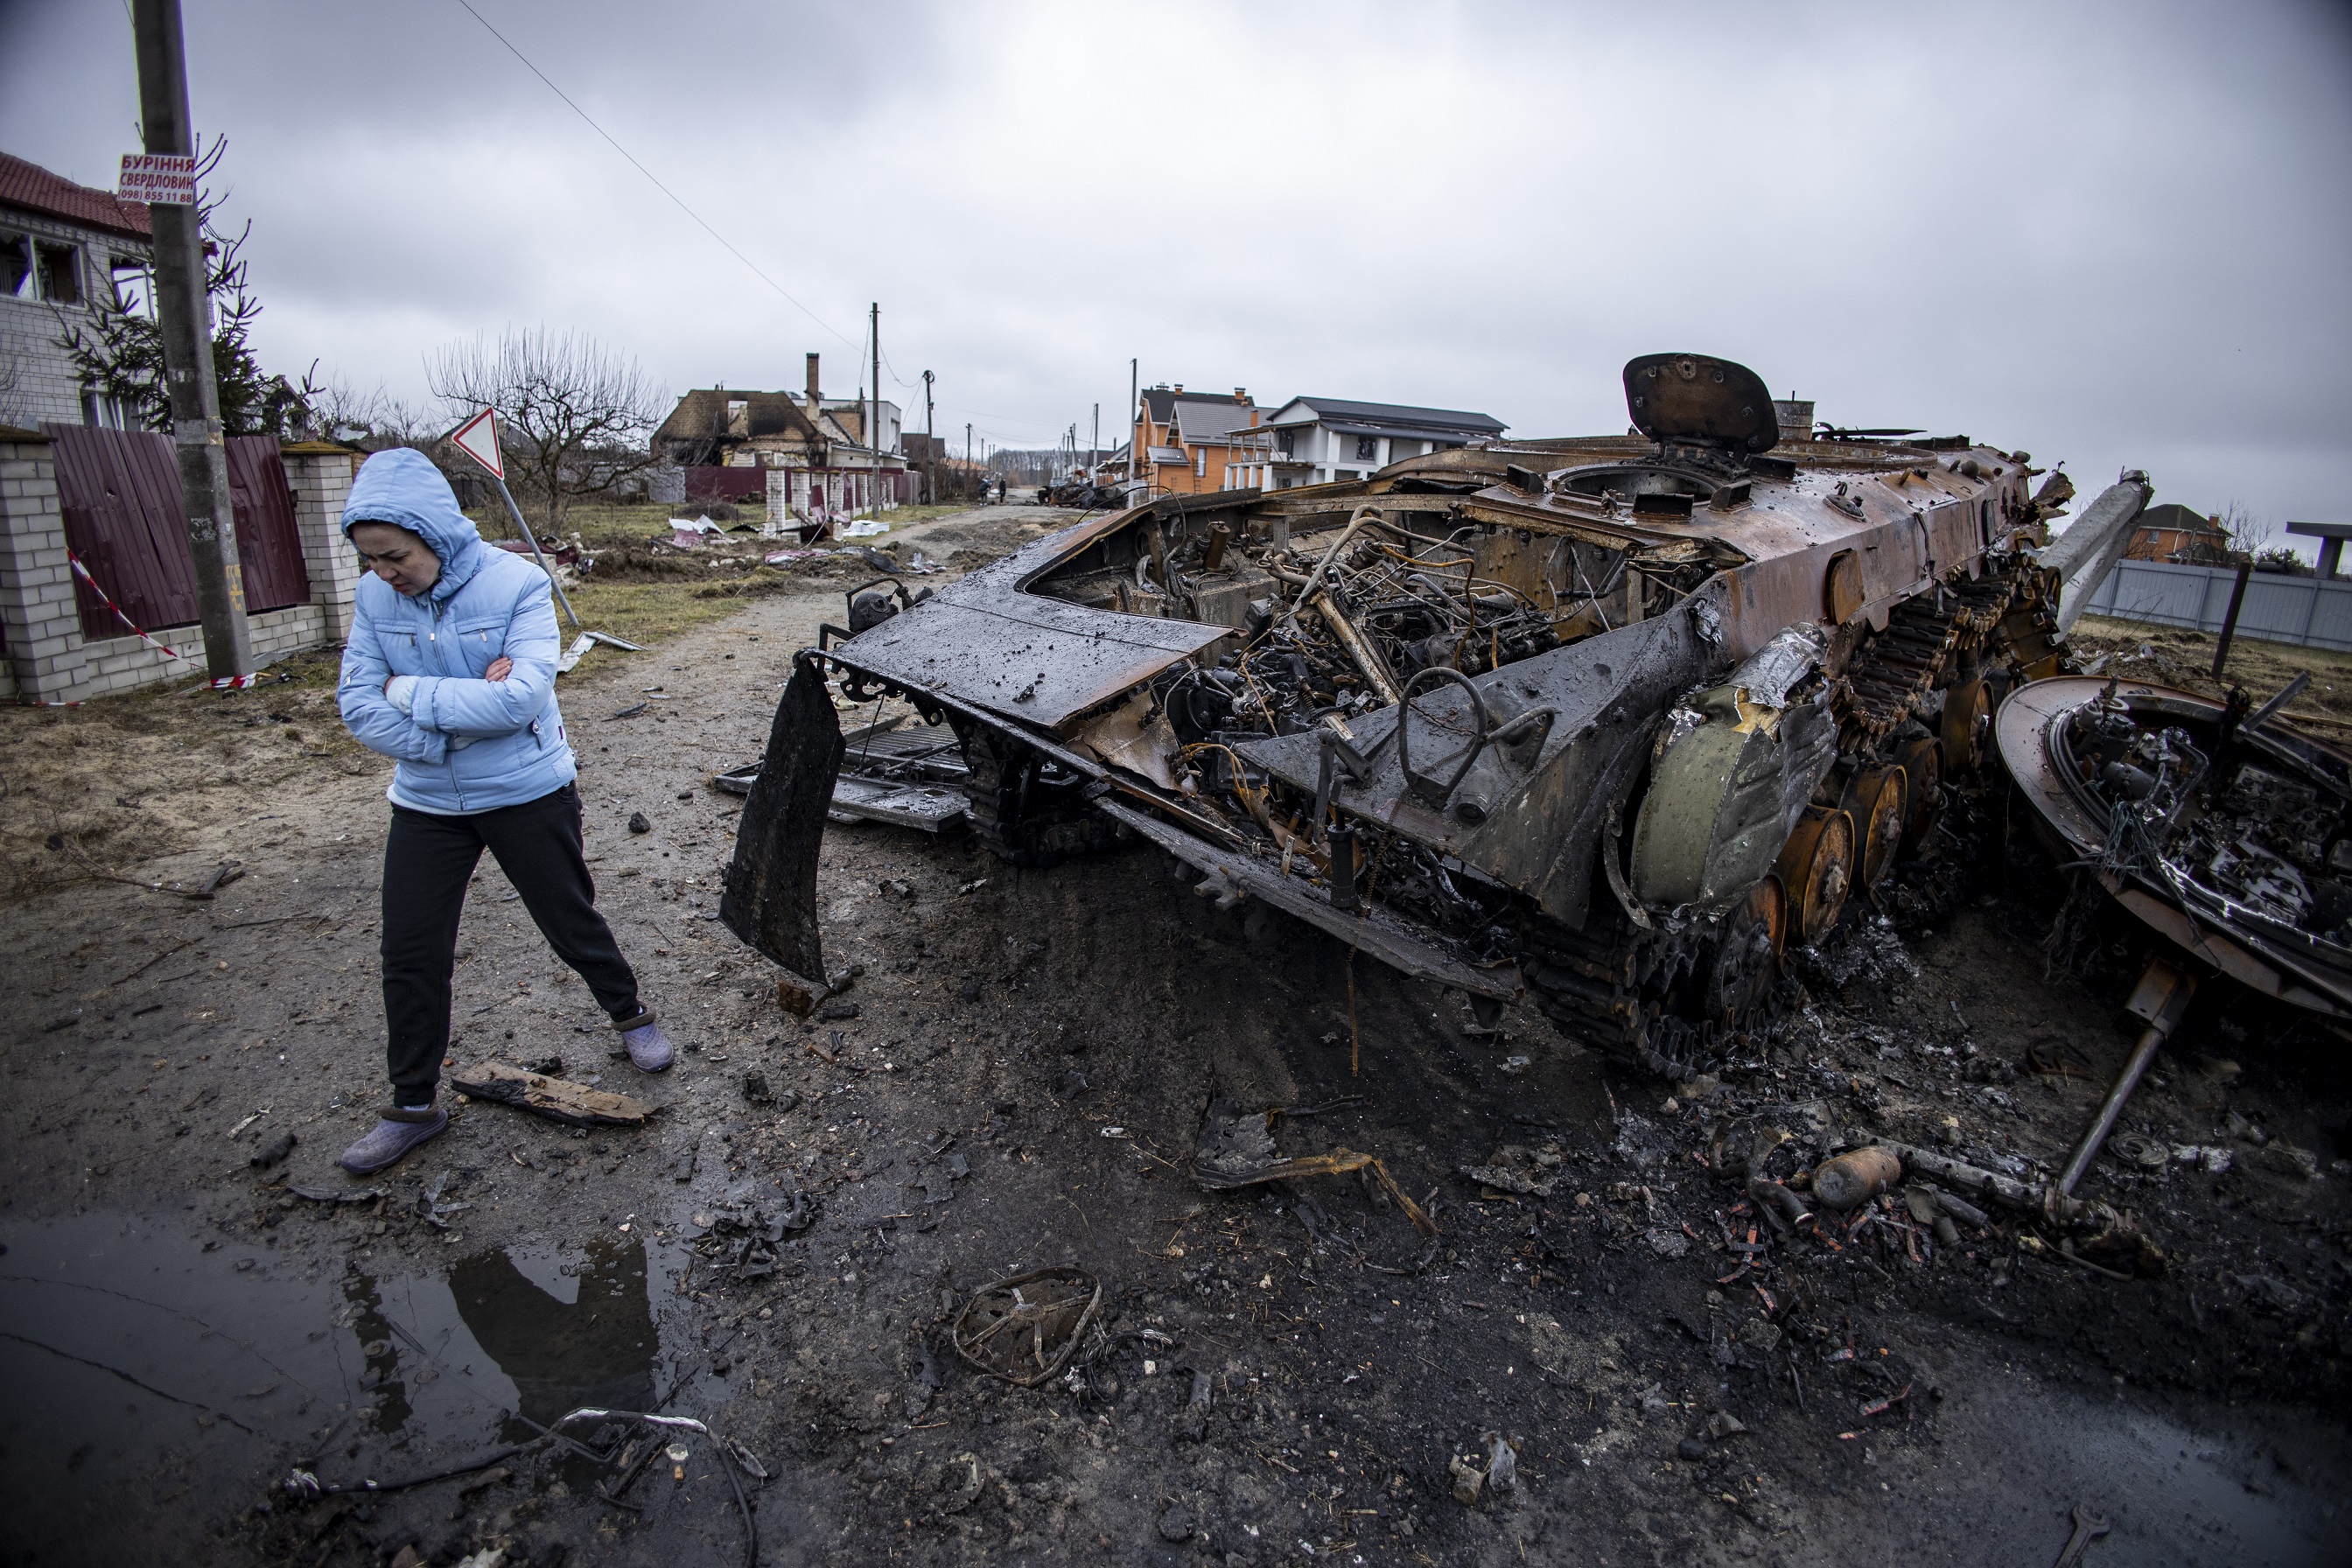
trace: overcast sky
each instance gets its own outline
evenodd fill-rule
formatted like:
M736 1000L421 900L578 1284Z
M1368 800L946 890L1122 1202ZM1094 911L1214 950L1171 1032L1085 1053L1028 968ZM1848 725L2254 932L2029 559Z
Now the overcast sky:
M226 213L248 219L265 363L416 396L429 349L513 323L579 328L633 353L667 386L799 387L804 352L823 352L829 395L853 393L867 302L882 305L883 388L920 426L920 371L937 372L940 429L1040 446L1102 404L1107 444L1127 405L1130 356L1150 383L1475 407L1530 436L1622 430L1622 363L1644 351L1696 349L1740 360L1841 424L1923 426L2065 459L2086 489L2145 466L2164 501L2352 521L2352 30L2341 4L1722 5L766 5L472 0L524 56L783 291L728 253L454 0L389 5L184 0L196 124L228 138ZM108 0L0 0L0 148L100 186L134 143L137 100L126 6Z

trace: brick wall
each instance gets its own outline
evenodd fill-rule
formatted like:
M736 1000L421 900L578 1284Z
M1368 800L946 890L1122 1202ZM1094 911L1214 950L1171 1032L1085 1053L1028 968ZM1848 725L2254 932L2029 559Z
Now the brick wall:
M158 681L193 679L206 672L197 627L147 628L158 640L184 656L174 659L127 631L118 637L85 639L76 607L49 441L31 431L0 426L0 634L6 655L0 700L79 701ZM284 458L313 595L312 602L247 616L257 664L264 666L302 648L339 643L347 633L358 574L356 557L341 532L339 518L357 458L347 449L323 443L303 443L285 447Z

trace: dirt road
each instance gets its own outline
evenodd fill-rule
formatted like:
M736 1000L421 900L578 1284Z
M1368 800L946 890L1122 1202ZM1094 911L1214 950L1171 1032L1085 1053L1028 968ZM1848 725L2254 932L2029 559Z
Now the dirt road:
M2005 1214L1941 1247L1900 1205L1786 1237L1742 1205L1738 1151L1767 1128L1817 1154L1879 1133L2021 1172L2059 1163L2130 1039L2116 1014L2137 957L2128 928L2101 928L2073 972L2043 975L2053 885L1987 800L1955 812L1936 920L1903 930L1868 915L1799 970L1806 993L1769 1058L1691 1086L1623 1078L1517 1013L1485 1034L1454 998L1358 963L1330 940L1246 905L1221 913L1149 851L1019 873L958 839L836 826L819 878L829 959L864 971L822 1022L780 1010L772 969L715 921L736 802L706 778L757 755L792 652L840 607L839 585L770 598L643 656L595 654L562 683L603 904L688 1055L659 1079L616 1061L585 988L551 959L494 866L482 870L461 933L454 1062L536 1064L658 1105L646 1127L573 1130L485 1101L383 1182L351 1183L331 1163L383 1095L373 947L386 769L331 741L318 681L184 701L194 743L100 714L8 716L6 763L50 791L144 768L153 788L13 841L32 856L193 889L232 857L243 872L207 902L103 879L29 893L0 912L11 957L0 1261L1 1491L14 1561L383 1563L405 1547L428 1563L736 1563L744 1541L729 1475L699 1436L602 1501L610 1469L543 1442L481 1472L396 1493L297 1502L278 1484L298 1465L327 1482L417 1476L519 1442L580 1405L702 1419L770 1473L750 1489L765 1562L1990 1563L2054 1558L2080 1503L2112 1521L2086 1563L2333 1562L2352 1459L2343 1427L2348 1102L2336 1040L2210 990L2123 1125L2163 1161L2103 1160L2086 1190L2132 1213L2165 1254L2152 1278L2114 1278L2044 1247ZM989 1280L1051 1265L1090 1270L1104 1301L1082 1368L1034 1392L980 1375L956 1358L943 1321ZM1210 1100L1296 1110L1274 1125L1284 1153L1363 1151L1434 1214L1431 1246L1375 1184L1344 1175L1209 1194L1188 1173ZM1495 1187L1491 1155L1523 1148L1543 1195ZM1502 1441L1517 1482L1455 1496ZM774 1235L772 1272L732 1277L745 1236ZM156 810L165 826L101 834L72 823Z

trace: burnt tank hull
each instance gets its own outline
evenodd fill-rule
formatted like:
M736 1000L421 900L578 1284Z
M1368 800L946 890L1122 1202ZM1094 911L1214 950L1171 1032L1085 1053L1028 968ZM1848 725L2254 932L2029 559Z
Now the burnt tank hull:
M1703 355L1653 355L1626 367L1638 437L1530 442L1433 454L1351 484L1167 498L1059 531L861 633L807 654L860 694L896 693L963 738L977 825L1001 852L1035 864L1120 838L1142 837L1200 870L1203 895L1270 903L1401 969L1493 1001L1532 999L1570 1036L1626 1060L1685 1072L1723 1050L1768 1005L1784 948L1818 936L1929 814L1938 780L1976 765L1993 704L2011 686L2060 668L2055 574L2038 563L2049 496L2035 500L2026 457L1969 441L1812 441L1779 450L1760 380Z

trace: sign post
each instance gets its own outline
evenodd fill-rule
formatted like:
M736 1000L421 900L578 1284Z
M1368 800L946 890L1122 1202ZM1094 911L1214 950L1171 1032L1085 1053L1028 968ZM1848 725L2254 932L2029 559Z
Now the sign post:
M610 635L586 630L505 483L495 411L486 406L452 432L446 439L489 472L522 539L547 576L554 593L579 636L559 662L559 673L572 668L592 642L599 641L631 651L643 651L641 647Z

